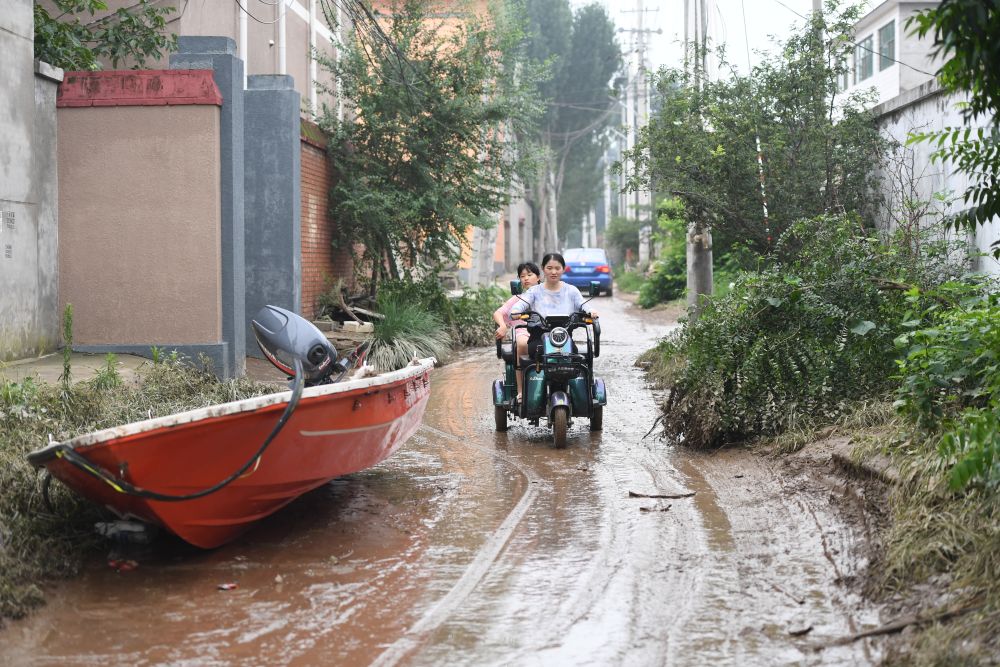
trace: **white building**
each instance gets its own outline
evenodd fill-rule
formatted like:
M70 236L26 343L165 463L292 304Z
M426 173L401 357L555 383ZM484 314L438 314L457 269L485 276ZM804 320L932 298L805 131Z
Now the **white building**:
M877 94L876 104L882 104L909 90L914 89L933 78L940 64L939 59L930 57L930 38L920 40L907 26L908 19L921 10L935 7L939 2L886 0L860 19L856 25L854 36L855 46L849 62L849 71L843 74L839 83L840 91L847 94L860 90L874 89Z
M939 2L913 2L902 0L886 0L859 20L855 29L855 46L850 63L850 70L840 81L841 95L873 89L876 97L872 107L882 131L901 145L894 158L879 174L887 204L886 219L879 222L888 227L894 227L907 217L916 215L926 221L936 217L955 215L969 207L962 197L970 183L966 174L956 170L952 164L931 159L936 146L923 141L906 146L912 132L930 132L965 126L959 106L966 98L948 94L939 87L935 75L942 61L931 56L932 42L930 36L920 39L907 28L907 19L920 10L936 6ZM994 220L977 228L969 240L979 252L989 254L993 243L1000 240L1000 221ZM976 269L1000 275L1000 263L988 256L976 259Z

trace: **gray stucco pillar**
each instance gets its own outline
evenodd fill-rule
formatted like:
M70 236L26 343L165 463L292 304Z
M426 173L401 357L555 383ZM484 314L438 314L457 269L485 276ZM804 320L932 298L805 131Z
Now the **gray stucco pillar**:
M63 71L33 60L33 3L28 0L10 0L0 3L0 120L0 361L36 356L54 350L60 343L58 288L58 231L57 218L58 196L56 164L57 131L55 97Z
M216 83L223 97L220 119L221 209L222 336L224 345L221 356L222 368L215 369L222 378L245 375L247 315L245 305L245 236L244 213L244 118L243 63L237 56L236 41L223 37L182 36L178 38L178 52L170 56L170 69L211 69Z
M286 75L249 75L245 96L244 151L246 265L246 314L249 319L264 305L275 305L301 313L301 175L300 94L295 91L293 77ZM251 330L246 326L246 353L252 356L262 357Z
M51 341L50 349L57 348L61 337L61 316L59 308L58 275L58 184L56 100L59 83L63 80L63 70L35 60L35 103L36 117L34 129L34 200L38 202L37 217L37 261L38 265L37 326L43 340Z

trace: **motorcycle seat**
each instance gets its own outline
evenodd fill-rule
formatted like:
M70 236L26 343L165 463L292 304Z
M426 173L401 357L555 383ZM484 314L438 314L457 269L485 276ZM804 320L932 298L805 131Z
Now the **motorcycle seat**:
M526 355L519 356L518 364L518 368L523 370L533 365L534 363L530 357Z

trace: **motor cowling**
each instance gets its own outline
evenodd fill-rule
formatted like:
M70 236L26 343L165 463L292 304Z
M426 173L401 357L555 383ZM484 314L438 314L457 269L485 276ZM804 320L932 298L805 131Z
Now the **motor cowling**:
M268 360L280 370L291 376L294 375L294 363L297 358L301 362L305 381L311 384L321 383L337 369L337 351L320 330L311 323L300 316L277 306L267 305L260 309L250 322L258 345Z

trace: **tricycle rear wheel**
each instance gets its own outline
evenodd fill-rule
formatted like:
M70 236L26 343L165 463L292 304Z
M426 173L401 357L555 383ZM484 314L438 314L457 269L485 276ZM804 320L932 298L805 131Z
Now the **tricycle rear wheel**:
M557 407L553 409L552 417L552 421L554 444L554 448L564 448L567 444L568 410L566 407Z
M501 432L505 432L508 428L508 417L506 408L502 406L495 406L495 421L496 431Z
M592 408L592 411L590 419L590 431L601 431L603 426L603 406L597 406Z

